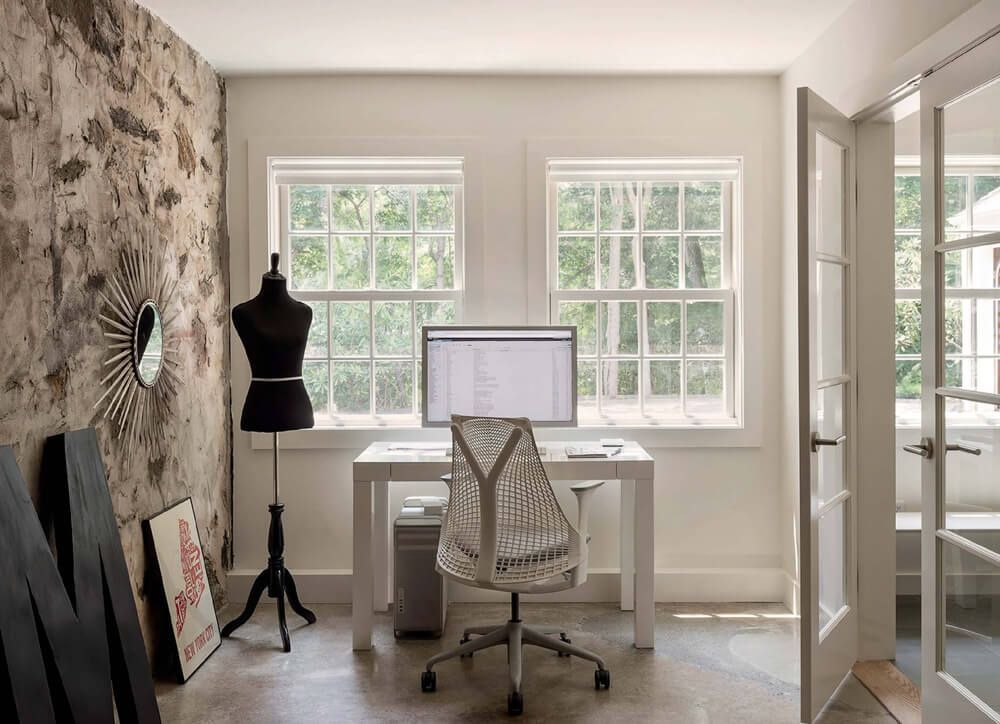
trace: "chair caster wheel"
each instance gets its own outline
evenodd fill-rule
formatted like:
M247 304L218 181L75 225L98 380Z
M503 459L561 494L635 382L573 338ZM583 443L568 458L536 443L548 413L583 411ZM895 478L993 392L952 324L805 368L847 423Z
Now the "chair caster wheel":
M560 633L560 640L565 643L570 644L573 642L565 633ZM557 652L559 657L570 657L572 654L561 652Z
M521 715L523 712L523 696L518 692L514 692L510 694L509 693L507 702L508 706L508 715Z
M460 645L463 645L467 643L471 640L469 636L464 636L460 641ZM468 653L462 654L461 653L460 658L473 658L473 652Z
M434 692L436 689L436 672L432 671L423 671L421 674L421 690L424 692Z
M610 689L610 671L605 669L599 669L595 671L595 689L599 690L602 689Z

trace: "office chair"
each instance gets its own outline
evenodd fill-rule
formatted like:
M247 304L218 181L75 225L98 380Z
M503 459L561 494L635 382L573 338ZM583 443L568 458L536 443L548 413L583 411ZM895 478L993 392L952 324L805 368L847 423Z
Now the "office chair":
M542 464L529 420L460 416L452 416L453 459L451 476L444 476L451 493L439 540L436 569L447 578L471 586L511 593L511 619L504 625L466 628L460 646L430 658L420 679L423 692L436 690L436 664L452 658L468 656L479 650L503 644L508 646L509 681L508 713L523 713L522 678L522 646L528 644L556 651L561 656L577 656L596 663L595 689L609 689L611 676L602 657L572 644L565 631L554 627L526 627L519 617L519 594L552 592L577 587L586 581L588 553L588 515L592 494L604 481L587 481L571 486L578 499L578 526L571 525L560 507Z

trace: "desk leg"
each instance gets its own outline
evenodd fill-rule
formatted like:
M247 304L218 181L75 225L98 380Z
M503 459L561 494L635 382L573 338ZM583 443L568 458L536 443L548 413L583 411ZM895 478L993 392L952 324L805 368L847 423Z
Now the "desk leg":
M635 480L620 480L620 610L625 611L634 611L635 588L634 590L635 538L634 522L635 500Z
M652 479L635 480L635 610L634 614L635 644L636 648L654 648L654 625L655 621L654 590L655 575L654 560L654 488Z
M374 576L374 610L382 612L389 610L389 603L392 599L391 595L389 533L389 483L385 481L374 481L374 488L373 566Z
M373 483L369 481L353 481L353 558L352 581L352 614L353 650L370 650L372 646L373 606L372 500Z

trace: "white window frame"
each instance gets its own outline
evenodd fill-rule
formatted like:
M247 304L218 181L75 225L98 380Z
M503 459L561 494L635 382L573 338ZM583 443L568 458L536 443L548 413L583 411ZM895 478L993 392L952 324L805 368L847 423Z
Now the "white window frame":
M459 308L466 322L483 319L484 245L484 182L481 144L472 138L366 137L261 137L248 140L248 187L249 287L253 295L259 287L261 276L268 270L270 252L282 250L280 199L270 171L281 159L360 158L387 157L421 159L461 158L463 163L462 244L462 263L459 269L456 240L456 286L462 279L462 296ZM372 419L341 426L320 427L283 433L280 442L285 449L362 448L373 441L432 440L442 438L442 430L421 428L419 414L404 425L391 425L385 420ZM240 389L249 385L249 371L234 354L233 376L234 399L241 399ZM271 449L271 434L251 433L251 449ZM435 296L440 290L398 290L403 294ZM393 290L358 290L383 299L393 295ZM283 273L287 273L288 253L282 255ZM234 224L233 234L240 233L238 225ZM301 299L302 290L294 293Z
M307 356L306 361L324 361L328 363L328 396L332 405L333 387L333 367L336 362L367 362L369 366L369 415L317 417L317 427L334 429L378 426L410 428L421 426L419 404L421 399L418 368L421 350L416 310L417 302L451 301L454 305L455 324L462 322L464 294L463 174L454 179L435 179L429 173L422 178L419 170L414 169L414 179L370 175L369 165L359 160L357 173L319 173L299 179L309 185L325 186L329 189L335 186L365 186L368 192L369 212L368 232L335 232L331 221L326 230L291 232L288 214L288 189L293 183L276 179L271 182L277 186L279 223L278 230L281 271L289 281L289 292L296 299L306 302L364 302L368 304L369 342L367 355L336 355L333 351L333 331L331 314L327 316L328 351L325 358ZM444 233L418 232L414 223L410 229L380 233L375 230L373 188L380 184L408 187L411 216L415 221L416 207L416 185L451 185L454 189L454 228L450 232L454 246L454 285L452 289L433 290L417 288L417 237L422 236L444 236ZM296 290L291 287L291 238L296 235L326 237L328 257L328 287L332 287L333 274L331 244L334 236L367 236L370 240L368 252L369 288L358 290ZM409 237L411 242L411 289L375 289L375 240L380 236ZM378 362L407 362L411 363L413 378L411 389L412 414L379 414L376 410L376 368ZM377 353L375 342L375 304L379 302L409 303L411 338L409 354ZM384 159L385 163L398 167L411 159Z
M972 219L975 176L987 176L1000 175L1000 157L964 156L948 156L945 163L945 177L965 176L967 223L961 227L945 232L949 235L955 234L979 240L985 235L999 237L995 243L1000 243L1000 231L983 232L974 231ZM946 361L959 360L965 365L975 365L981 360L1000 360L1000 352L979 353L978 346L980 338L989 336L992 319L980 319L975 315L978 320L978 324L974 324L972 319L963 319L963 340L971 344L971 351L964 350L960 353L946 353ZM958 300L975 302L979 300L993 300L995 304L1000 304L1000 283L996 288L948 287L945 302ZM916 156L896 156L894 177L905 176L920 177L920 159ZM920 428L920 398L915 399L915 417L900 416L898 402L895 397L895 427L902 430ZM921 288L894 287L895 301L921 301ZM973 417L963 420L950 414L950 420L959 422L957 426L965 429L993 426ZM893 226L893 246L897 237L905 235L920 239L922 230L899 227ZM921 361L921 353L894 353L894 364L903 361ZM970 277L971 255L965 254L962 259L964 279ZM956 428L954 421L948 427ZM894 273L897 265L894 259Z
M736 286L733 271L734 243L734 205L739 206L739 160L697 159L733 168L733 176L703 170L703 163L690 164L680 159L649 159L650 170L644 172L635 160L624 160L621 164L631 167L628 171L603 171L599 162L576 161L587 171L553 175L553 164L560 165L558 160L549 161L547 249L548 247L549 324L561 324L559 305L564 302L596 302L596 326L600 338L602 302L636 301L637 305L638 350L636 355L607 355L598 347L594 355L577 355L580 361L597 363L596 394L597 420L580 416L581 427L619 425L696 426L700 424L737 424L737 354L734 343L736 335ZM677 289L602 289L599 283L601 236L616 234L601 231L599 184L614 180L635 182L638 188L646 181L679 181L677 229L679 273ZM682 412L687 406L687 361L723 360L725 416L700 417L693 415L659 419L646 416L644 388L646 361L678 361L680 365L680 401ZM638 361L638 416L622 418L605 415L602 408L601 368L604 361ZM686 336L687 302L718 301L723 303L724 355L688 354ZM594 235L595 249L595 289L560 289L558 283L558 250L560 238L585 236ZM717 234L721 235L721 287L708 289L686 287L686 237ZM722 181L721 230L686 231L684 219L684 191L686 182ZM593 183L595 194L594 232L559 231L557 215L558 184L567 182ZM675 355L647 353L646 348L647 302L676 301L681 303L680 352ZM644 279L643 230L639 198L635 231L620 235L631 235L638 241L635 250L639 280ZM675 235L664 230L660 235ZM616 160L605 160L610 166Z

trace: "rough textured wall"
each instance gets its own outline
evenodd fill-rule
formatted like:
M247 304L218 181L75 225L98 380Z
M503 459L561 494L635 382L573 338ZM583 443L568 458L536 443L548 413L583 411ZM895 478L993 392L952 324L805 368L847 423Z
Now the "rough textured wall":
M225 212L225 99L223 83L211 67L159 20L129 0L0 0L0 444L12 444L34 499L45 518L44 483L37 478L44 437L54 432L96 425L125 553L151 655L162 605L143 584L151 559L143 544L141 521L187 495L193 498L215 601L223 597L223 570L231 555L231 431L228 376L228 242ZM115 267L131 226L157 230L168 272L179 280L176 306L182 381L166 427L166 454L155 458L140 448L130 463L112 427L93 407L99 398L105 347L98 319L101 303L98 294Z

